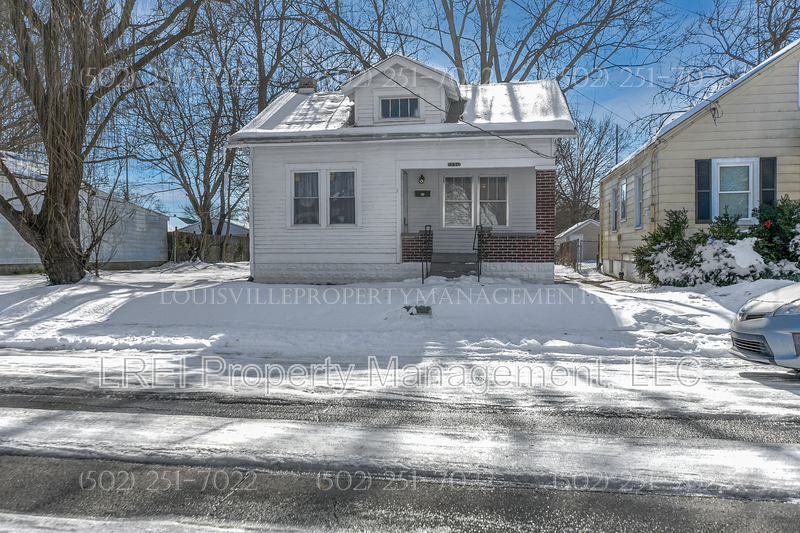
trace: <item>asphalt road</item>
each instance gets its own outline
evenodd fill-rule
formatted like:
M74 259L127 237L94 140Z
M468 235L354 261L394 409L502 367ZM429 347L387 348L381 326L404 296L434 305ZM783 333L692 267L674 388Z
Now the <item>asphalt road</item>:
M284 472L250 469L197 467L27 455L0 455L0 530L53 530L96 531L114 530L191 531L216 527L222 530L462 531L799 531L800 504L719 497L688 497L644 492L610 491L588 484L583 489L525 485L478 478L447 476L419 478L407 472L402 479L392 479L381 472ZM74 411L169 414L235 418L351 422L376 428L400 425L431 425L496 430L575 433L586 435L651 436L666 439L719 439L744 442L775 443L800 443L800 420L699 414L662 413L645 417L637 413L596 411L562 406L532 409L517 405L455 404L413 400L338 399L325 401L225 397L220 395L127 393L54 389L33 391L0 389L0 407Z
M376 427L428 425L466 427L484 430L507 430L531 432L551 432L686 439L719 439L735 441L772 443L800 443L800 411L796 418L771 418L724 414L690 413L665 410L658 413L615 411L556 405L549 408L532 408L522 405L432 401L341 397L334 399L328 396L321 400L227 396L218 394L195 394L93 391L60 389L37 389L33 391L0 388L0 408L51 409L96 412L114 412L209 416L250 419L292 420L337 423L355 423Z
M77 530L90 530L92 522L101 521L102 529L146 529L154 519L169 523L167 530L179 530L188 526L216 527L238 530L296 530L488 532L531 531L693 531L758 532L798 531L800 506L793 504L742 500L512 487L480 486L435 482L412 482L404 484L387 480L365 478L348 488L343 475L339 475L339 487L322 490L331 484L312 475L252 471L248 474L232 469L209 469L145 464L13 456L0 456L0 512L24 514L15 525L8 514L0 515L6 526L28 529L64 529L66 524ZM86 520L65 522L64 518Z

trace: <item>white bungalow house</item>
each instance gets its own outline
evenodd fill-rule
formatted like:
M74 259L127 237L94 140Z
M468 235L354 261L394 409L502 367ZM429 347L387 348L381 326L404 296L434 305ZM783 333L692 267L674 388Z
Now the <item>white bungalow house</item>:
M81 193L81 204L84 208L89 194L93 196L97 211L108 201L118 217L116 224L105 234L96 256L92 257L92 261L97 260L103 269L124 269L147 268L160 265L167 261L167 216L123 200L99 190L86 187ZM39 256L35 249L25 242L6 219L0 216L0 274L29 271L42 268ZM2 158L24 191L29 194L33 209L39 209L41 202L41 192L45 186L48 169L46 164L18 154L7 152L0 152ZM15 194L8 180L0 173L0 194L7 198L14 198ZM95 225L90 224L87 213L82 212L81 234L84 242ZM10 202L19 208L19 201L15 199Z
M460 86L451 75L404 56L393 55L351 78L336 91L316 93L313 80L303 79L297 91L283 94L229 140L229 147L250 148L251 273L256 282L341 283L370 280L400 280L420 276L427 228L432 232L433 273L453 274L463 262L469 271L478 259L474 246L477 225L483 225L481 260L484 274L510 276L529 281L553 282L555 186L555 138L576 136L576 129L560 86L553 80Z

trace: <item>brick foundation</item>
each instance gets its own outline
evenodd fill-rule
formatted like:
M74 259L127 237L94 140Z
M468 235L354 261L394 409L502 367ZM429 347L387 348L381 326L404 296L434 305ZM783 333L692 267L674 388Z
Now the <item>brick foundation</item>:
M483 258L484 262L499 263L553 263L555 246L555 190L556 174L555 170L536 171L536 235L502 235L484 234L482 241L484 254Z
M402 262L419 262L423 261L423 256L425 249L425 235L422 231L417 234L413 233L406 233L402 234ZM429 261L432 253L433 245L433 236L431 236L427 257L425 259Z

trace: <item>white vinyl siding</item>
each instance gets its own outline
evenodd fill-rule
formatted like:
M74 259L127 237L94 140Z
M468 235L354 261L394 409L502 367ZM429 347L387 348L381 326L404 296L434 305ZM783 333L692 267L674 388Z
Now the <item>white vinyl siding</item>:
M113 263L162 263L167 261L167 225L168 217L114 197L111 201L111 208L119 214L120 219L106 234L101 245L99 255L102 261L108 260ZM0 265L31 265L40 263L39 255L35 251L4 218L0 218ZM29 193L43 190L45 185L43 181L24 178L18 180L24 192ZM6 178L0 175L0 194L7 198L16 196ZM106 204L108 194L100 190L94 200L98 207ZM40 209L42 196L38 193L30 198L34 211ZM81 232L85 237L90 233L85 217L85 211L82 211ZM86 190L80 192L82 209L85 206ZM17 200L11 204L20 207Z
M444 88L440 82L425 76L421 73L398 63L383 66L383 70L387 76L377 73L370 79L364 80L363 85L356 87L350 96L354 103L354 118L356 126L366 126L407 121L407 122L437 124L444 121L448 103ZM397 100L399 109L401 99L417 99L417 116L399 117L383 117L383 100Z

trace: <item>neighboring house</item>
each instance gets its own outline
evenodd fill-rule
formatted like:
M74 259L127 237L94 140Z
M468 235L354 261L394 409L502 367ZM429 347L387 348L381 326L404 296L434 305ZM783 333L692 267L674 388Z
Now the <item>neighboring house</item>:
M581 242L582 252L582 261L594 261L597 259L600 228L600 223L596 220L590 219L578 223L563 231L555 237L555 243L558 247L560 243L576 240Z
M249 124L229 139L229 146L250 148L251 271L255 281L337 283L371 280L400 280L419 276L424 238L420 233L428 225L432 227L434 259L474 257L473 244L476 224L492 228L485 240L483 274L500 274L532 281L553 282L555 186L555 138L576 136L576 130L562 91L554 80L461 86L450 75L404 56L392 55L344 83L339 91L315 93L313 80L303 79L298 92L281 95Z
M666 210L686 209L690 223L689 232L704 228L727 207L729 213L742 215L740 225L752 224L751 212L761 203L772 203L782 195L800 199L800 116L799 83L800 41L796 41L733 83L663 127L651 140L611 170L600 183L601 231L601 257L604 273L637 280L631 250L642 243L642 237L666 221Z
M249 234L249 228L241 222L230 222L230 235L236 235L245 236ZM197 221L192 221L187 225L180 228L176 231L187 233L200 234L202 229L201 226L201 222ZM219 224L219 219L215 218L211 218L211 226L215 232ZM226 222L222 231L222 235L228 234L228 222ZM180 219L183 220L188 221L188 219Z
M123 269L146 268L163 264L167 259L167 216L128 202L114 196L110 200L119 217L117 224L106 234L100 249L99 259L105 269ZM6 219L0 216L0 273L42 268L39 257L34 248L24 241ZM0 152L10 171L14 174L24 191L29 194L43 190L46 182L47 165L14 153ZM7 179L0 173L0 194L8 199L15 196ZM108 200L108 194L100 190L92 189L95 195L93 200L98 208ZM82 240L90 234L90 228L84 211L81 227ZM41 195L34 194L29 198L35 211L40 207ZM81 192L82 209L86 204L87 190ZM13 200L11 204L20 209L19 201Z

